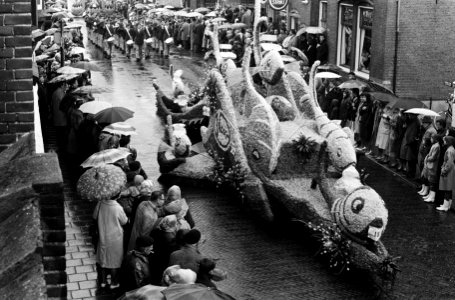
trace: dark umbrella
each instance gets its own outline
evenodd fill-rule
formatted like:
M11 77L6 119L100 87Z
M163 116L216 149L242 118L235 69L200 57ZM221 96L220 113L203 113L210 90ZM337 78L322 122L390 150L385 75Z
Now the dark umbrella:
M388 105L393 108L399 108L407 110L414 108L426 108L426 105L420 101L416 99L408 98L397 98L397 99L389 103Z
M134 113L134 112L126 108L122 107L113 107L102 110L95 115L95 118L98 123L110 124L118 122L122 122L128 119L133 117Z
M236 300L233 297L215 288L207 287L201 284L175 284L160 292L165 295L165 300Z
M375 100L388 103L395 102L396 102L398 98L396 95L388 93L375 91L377 92L369 92L369 93L373 99L374 100Z

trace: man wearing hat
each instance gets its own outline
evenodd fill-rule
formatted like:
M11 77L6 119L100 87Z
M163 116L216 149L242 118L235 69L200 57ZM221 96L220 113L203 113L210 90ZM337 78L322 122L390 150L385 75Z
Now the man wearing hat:
M141 236L137 238L136 243L135 249L129 252L126 256L122 266L122 287L127 291L139 288L143 286L151 283L150 261L153 257L153 248L154 238L147 236Z
M204 258L199 251L197 245L201 237L200 231L196 229L190 229L187 233L183 235L182 239L183 245L180 250L174 251L170 256L169 262L169 266L175 265L179 265L183 268L192 270L197 274L199 270L200 261Z

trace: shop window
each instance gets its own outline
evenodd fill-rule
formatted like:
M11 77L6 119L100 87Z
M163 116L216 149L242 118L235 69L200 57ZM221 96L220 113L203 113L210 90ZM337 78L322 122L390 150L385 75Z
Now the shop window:
M351 55L353 48L353 19L354 11L352 5L346 5L342 4L340 7L340 11L338 31L338 65L351 69Z
M327 1L321 1L319 4L319 26L325 28L327 28Z
M356 59L356 70L362 72L369 73L370 69L371 48L372 28L372 21L373 11L371 8L363 7L359 7L358 10L357 36Z

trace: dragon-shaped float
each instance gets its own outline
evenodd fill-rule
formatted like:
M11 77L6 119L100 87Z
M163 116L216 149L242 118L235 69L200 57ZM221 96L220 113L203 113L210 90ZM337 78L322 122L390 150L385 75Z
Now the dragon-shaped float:
M218 184L224 179L229 180L234 188L239 189L245 198L245 202L258 216L269 222L274 220L273 203L280 203L293 217L306 223L329 228L335 226L347 242L350 265L359 269L380 273L391 259L380 239L388 223L388 213L383 200L375 190L363 184L356 168L356 155L350 130L327 118L318 105L315 88L315 76L319 62L311 67L309 84L297 73L287 70L277 51L260 52L255 31L253 46L246 47L242 68L236 68L232 61L219 58L217 48L214 53L218 67L211 70L207 80L204 84L201 99L183 112L172 112L173 99L169 98L156 86L158 113L167 124L165 138L159 150L158 159L162 173L168 176L201 180L211 180ZM197 118L205 118L208 124L200 127L200 141L190 141L181 125L171 124ZM264 87L259 94L250 71L250 57L254 55ZM265 20L257 17L255 29ZM213 46L217 47L215 34Z

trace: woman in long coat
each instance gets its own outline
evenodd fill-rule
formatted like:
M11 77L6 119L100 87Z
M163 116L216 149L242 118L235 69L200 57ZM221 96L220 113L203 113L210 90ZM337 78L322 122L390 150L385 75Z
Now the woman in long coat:
M443 139L445 145L449 146L448 147L444 155L444 161L441 170L441 175L439 181L439 190L444 191L444 204L436 209L443 211L447 211L451 207L453 192L455 189L455 147L455 138L451 136L445 136Z
M111 276L111 289L118 287L118 272L121 267L123 256L123 230L122 226L127 223L128 219L123 209L117 201L113 199L103 200L98 203L93 214L93 218L97 221L99 232L99 240L96 255L96 260L101 268L101 287L105 287L107 283L107 274L110 270Z
M423 162L423 169L421 173L423 187L419 194L423 196L429 195L425 200L427 202L434 202L435 198L436 190L436 184L438 181L437 175L438 163L441 149L440 145L442 141L442 135L433 134L430 139L432 144L430 149Z
M388 161L388 154L389 156L388 150L387 152L389 142L390 134L390 107L385 107L381 116L381 119L379 124L375 146L378 148L379 154L379 158L377 159Z
M407 124L406 130L402 141L400 153L400 158L404 167L403 171L406 172L409 177L413 177L415 172L417 161L418 142L417 140L420 126L419 121L415 115L408 115Z

